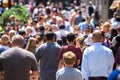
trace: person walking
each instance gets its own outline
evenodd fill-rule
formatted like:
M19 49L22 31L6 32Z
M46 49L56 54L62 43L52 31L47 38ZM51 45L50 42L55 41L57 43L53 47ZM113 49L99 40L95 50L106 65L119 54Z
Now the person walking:
M34 55L33 54L33 53L27 51L23 49L22 50L23 46L24 39L23 37L19 35L15 35L14 37L13 35L12 42L12 46L14 46L10 49L1 53L0 58L0 78L4 78L4 80L30 80L30 71L31 73L31 77L35 80L39 79L38 78L38 71L37 62Z
M85 79L86 80L107 80L107 78L112 71L114 62L114 59L113 54L111 49L110 51L110 49L106 47L101 44L102 35L100 31L96 30L95 30L92 35L92 40L94 44L91 46L85 49L83 53L82 61L81 70L83 74L83 76Z
M82 80L82 74L80 70L76 68L73 67L74 64L76 60L76 56L75 53L74 53L70 51L66 52L63 54L63 62L65 66L65 67L62 68L57 71L56 76L56 80Z
M58 69L62 68L64 66L63 61L63 54L68 51L72 51L76 56L76 60L74 65L72 66L78 68L78 66L82 58L82 55L80 47L76 46L75 43L75 35L73 33L69 33L66 38L68 43L68 45L64 46L63 45L61 49L60 50L58 58L59 56L59 65Z
M46 33L45 38L46 36L47 42L43 44L38 47L35 56L36 54L36 58L37 60L40 64L40 80L55 80L55 75L58 68L58 57L59 51L61 47L55 42L55 33L51 32L47 32L49 33Z

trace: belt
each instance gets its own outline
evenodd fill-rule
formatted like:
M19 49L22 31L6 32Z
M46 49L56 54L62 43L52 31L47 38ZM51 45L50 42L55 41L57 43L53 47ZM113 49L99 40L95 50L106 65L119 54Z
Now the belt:
M97 76L99 77L89 77L89 80L107 80L107 77L101 76Z

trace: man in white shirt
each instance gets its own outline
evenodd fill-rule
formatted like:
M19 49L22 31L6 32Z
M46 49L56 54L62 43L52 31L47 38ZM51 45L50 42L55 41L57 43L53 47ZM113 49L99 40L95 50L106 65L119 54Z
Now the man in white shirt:
M108 48L102 45L101 42L102 36L100 31L95 30L92 35L92 40L94 44L93 45L89 47L84 50L83 55L81 69L84 76L82 77L85 78L85 77L88 78L90 80L107 80L107 78L112 71L114 62L114 59L112 51ZM85 80L87 80L86 78Z
M66 30L65 29L65 25L60 25L59 28L59 30L54 33L57 35L57 40L61 40L62 36L65 36L66 37L69 32Z

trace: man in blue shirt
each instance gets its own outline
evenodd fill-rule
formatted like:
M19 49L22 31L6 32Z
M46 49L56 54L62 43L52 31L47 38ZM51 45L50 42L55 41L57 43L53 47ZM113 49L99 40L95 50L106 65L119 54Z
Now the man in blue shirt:
M93 23L91 22L89 21L91 21L91 17L88 17L86 21L78 24L82 33L84 32L84 31L87 27L91 27L91 31L95 30L95 27Z
M92 40L94 44L93 45L89 47L84 50L83 55L81 69L84 76L82 77L84 78L88 78L90 80L107 80L107 78L112 71L114 62L114 59L113 54L111 49L110 51L110 49L106 47L101 44L102 35L100 31L95 30L92 35Z

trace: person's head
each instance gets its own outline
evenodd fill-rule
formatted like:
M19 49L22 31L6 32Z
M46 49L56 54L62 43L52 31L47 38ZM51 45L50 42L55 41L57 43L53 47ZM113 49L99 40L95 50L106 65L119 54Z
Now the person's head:
M91 27L87 27L84 31L83 33L86 34L90 34L91 32Z
M81 37L77 37L76 40L76 45L82 48L85 44L84 43L85 37L83 36L79 36Z
M27 27L28 26L28 22L26 20L24 23L24 27Z
M6 25L7 28L11 29L11 25L10 22L7 22Z
M94 14L94 18L95 20L99 20L100 19L98 10L95 10Z
M68 33L70 34L67 34L66 38L68 42L74 42L75 38L75 35L72 33Z
M27 42L26 50L31 51L29 52L35 53L36 47L36 39L32 37L28 39L28 44Z
M11 30L10 29L9 34L10 39L12 39L12 37L16 34L15 30Z
M86 19L87 23L90 23L91 19L91 17L87 17L87 21Z
M75 25L74 28L74 34L79 34L80 33L80 29L79 26Z
M31 26L27 26L25 30L26 35L27 34L29 34L33 31L32 30Z
M51 30L52 32L56 32L57 30L57 26L54 24L51 25Z
M105 32L103 31L101 31L102 39L101 37L101 42L104 42L105 38Z
M101 31L95 30L92 34L92 39L93 43L97 42L101 42L102 37L103 39Z
M114 18L117 18L118 15L117 12L114 12L113 15Z
M65 65L74 65L74 64L76 60L76 56L73 52L69 51L70 52L65 52L63 55L63 60Z
M14 22L15 20L15 16L14 15L10 15L9 19L10 19L11 22Z
M93 4L92 1L89 1L89 5L92 5Z
M55 41L55 36L56 38L55 33L51 32L47 32L45 36L48 42L49 41Z
M21 34L24 38L26 33L24 30L19 30L18 34L19 33L20 36Z
M23 48L24 44L24 40L23 36L19 35L14 35L12 38L12 46L15 47L15 46Z
M65 25L61 25L60 24L59 29L65 29Z
M8 35L4 34L3 36L2 34L1 41L2 46L3 45L7 45L8 44L10 40Z
M103 31L108 32L111 28L111 24L109 22L105 22L102 27Z

